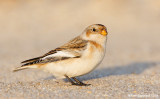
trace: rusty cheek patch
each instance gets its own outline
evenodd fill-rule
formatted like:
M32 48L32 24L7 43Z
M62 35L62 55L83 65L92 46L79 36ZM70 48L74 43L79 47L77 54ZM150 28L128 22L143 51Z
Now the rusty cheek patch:
M89 30L86 32L86 36L88 37L92 34L96 34L98 32L93 32Z
M87 31L86 34L87 37L89 37L91 33L91 31Z

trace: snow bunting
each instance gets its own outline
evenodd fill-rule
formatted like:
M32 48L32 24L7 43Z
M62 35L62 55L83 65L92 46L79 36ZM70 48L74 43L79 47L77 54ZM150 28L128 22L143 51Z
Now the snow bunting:
M83 33L82 34L65 44L55 49L50 51L42 56L27 60L23 61L21 67L15 69L14 71L17 71L30 68L36 68L44 70L51 73L57 78L66 78L70 81L72 85L75 85L86 86L91 84L86 84L82 82L75 78L75 77L87 74L88 73L95 69L102 60L105 54L105 50L107 35L107 30L105 26L100 24L94 24L89 26L83 31Z

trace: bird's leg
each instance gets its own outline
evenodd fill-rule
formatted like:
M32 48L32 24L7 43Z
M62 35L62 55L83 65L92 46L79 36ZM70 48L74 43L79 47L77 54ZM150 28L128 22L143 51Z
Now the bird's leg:
M77 83L73 82L66 74L65 76L69 82L71 82L72 85L77 85Z
M77 83L79 86L88 86L92 84L86 84L78 80L77 78L73 77L71 78L74 79Z
M74 81L71 80L66 74L65 76L69 82L71 82L72 85L77 85L77 86L88 86L92 84L86 84L78 80L78 79L75 78L75 77L72 77L72 78ZM74 81L76 81L74 82ZM76 82L76 83L75 82Z

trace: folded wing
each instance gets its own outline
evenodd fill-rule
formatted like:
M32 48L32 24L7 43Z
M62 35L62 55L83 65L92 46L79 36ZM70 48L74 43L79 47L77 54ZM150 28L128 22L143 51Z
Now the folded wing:
M51 51L47 53L42 56L27 60L23 61L22 67L25 66L36 64L42 64L52 62L56 62L62 60L64 60L72 58L80 58L83 52L86 48L87 44L87 41L83 40L79 37L78 37L74 39L60 47L55 49L56 50L51 50Z

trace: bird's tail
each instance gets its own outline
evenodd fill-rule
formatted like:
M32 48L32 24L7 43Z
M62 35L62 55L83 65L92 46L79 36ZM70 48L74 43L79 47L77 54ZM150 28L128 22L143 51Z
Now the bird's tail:
M17 68L12 71L15 72L26 69L33 68L37 68L37 66L33 65L35 66L31 65L33 66L27 65L29 66L22 66Z

